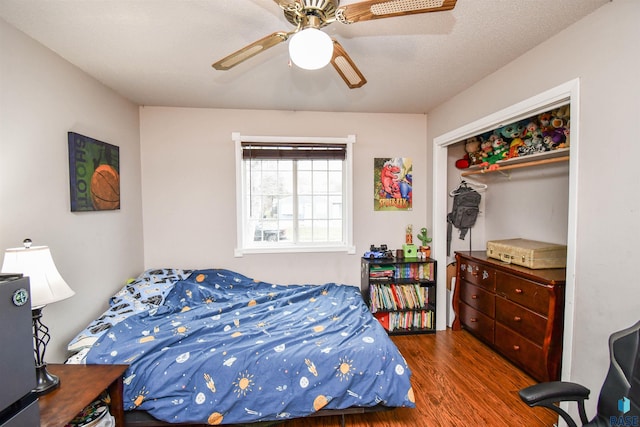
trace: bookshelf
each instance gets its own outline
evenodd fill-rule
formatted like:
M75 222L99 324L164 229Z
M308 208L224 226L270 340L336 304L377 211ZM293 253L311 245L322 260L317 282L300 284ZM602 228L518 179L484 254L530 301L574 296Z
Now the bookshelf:
M390 335L426 333L433 333L436 329L436 277L437 265L435 260L428 258L424 259L414 258L383 258L379 259L361 258L361 290L370 310Z

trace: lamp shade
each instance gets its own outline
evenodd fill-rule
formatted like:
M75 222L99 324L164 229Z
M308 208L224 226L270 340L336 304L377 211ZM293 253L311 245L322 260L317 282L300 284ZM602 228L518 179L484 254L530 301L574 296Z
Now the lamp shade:
M333 43L330 37L322 31L315 28L307 28L293 35L289 42L289 51L292 62L298 67L309 70L314 70L322 68L329 63L333 55Z
M47 246L34 246L29 248L14 248L6 249L2 269L2 273L19 273L29 277L31 293L31 307L36 308L44 306L48 304L60 301L73 296L75 293L67 284L61 276L56 267L52 258L51 252Z

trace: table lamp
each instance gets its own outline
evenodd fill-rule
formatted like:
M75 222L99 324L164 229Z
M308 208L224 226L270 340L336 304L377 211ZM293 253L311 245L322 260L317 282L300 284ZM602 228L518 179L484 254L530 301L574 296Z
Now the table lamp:
M47 371L44 357L47 345L50 339L49 329L41 322L43 306L63 300L72 296L74 292L63 279L57 269L52 258L50 250L47 246L31 246L31 239L24 239L24 247L6 249L2 269L2 273L20 273L28 277L30 282L35 362L37 384L34 390L38 395L46 394L59 386L59 378Z

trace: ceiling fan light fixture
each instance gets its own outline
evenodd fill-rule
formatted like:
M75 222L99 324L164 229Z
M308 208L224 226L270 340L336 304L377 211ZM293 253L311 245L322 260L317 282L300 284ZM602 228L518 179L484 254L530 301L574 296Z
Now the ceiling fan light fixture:
M306 28L293 35L290 39L289 44L289 52L292 62L297 66L303 69L310 70L316 70L328 65L331 60L333 53L333 43L330 37L322 31L315 28Z

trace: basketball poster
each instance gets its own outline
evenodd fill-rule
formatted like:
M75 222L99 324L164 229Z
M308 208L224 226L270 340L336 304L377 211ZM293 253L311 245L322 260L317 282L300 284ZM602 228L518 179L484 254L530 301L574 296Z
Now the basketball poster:
M119 147L72 132L68 132L68 140L70 175L71 212L84 211L115 210L120 209Z

